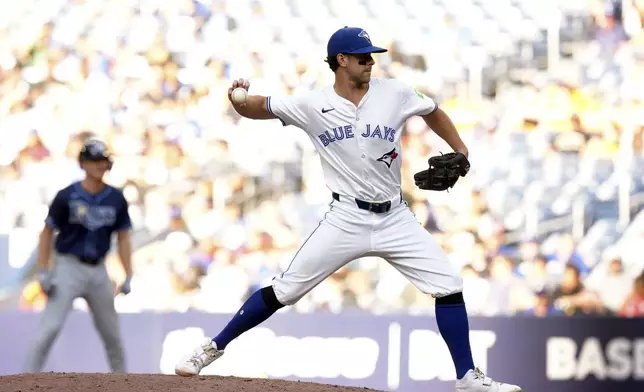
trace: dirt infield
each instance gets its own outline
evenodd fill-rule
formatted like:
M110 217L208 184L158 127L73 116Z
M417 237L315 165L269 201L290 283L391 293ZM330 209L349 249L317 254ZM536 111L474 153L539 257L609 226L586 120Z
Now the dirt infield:
M364 388L353 388L304 382L294 382L278 380L210 376L189 377L191 378L170 375L134 374L60 373L41 373L37 374L25 374L6 376L0 376L0 392L59 392L86 392L90 391L113 392L163 392L167 391L178 392L249 392L258 391L303 392L363 392L375 390Z

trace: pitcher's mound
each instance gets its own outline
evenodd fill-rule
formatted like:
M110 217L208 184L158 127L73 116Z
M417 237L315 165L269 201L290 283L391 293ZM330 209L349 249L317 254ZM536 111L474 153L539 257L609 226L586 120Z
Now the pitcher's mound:
M106 374L84 373L41 373L37 374L25 374L6 376L0 376L0 383L2 392L99 392L216 392L249 392L258 391L303 392L364 392L373 390L365 388L356 388L300 382L284 381L280 380L209 376L183 377L172 375L142 374Z

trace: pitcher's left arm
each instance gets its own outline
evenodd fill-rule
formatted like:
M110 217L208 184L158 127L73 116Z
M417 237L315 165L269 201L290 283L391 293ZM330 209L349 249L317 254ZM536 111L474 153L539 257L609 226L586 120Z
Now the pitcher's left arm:
M429 114L421 116L427 125L452 148L454 152L459 152L469 158L469 152L465 144L461 138L457 130L450 117L440 108L438 108Z

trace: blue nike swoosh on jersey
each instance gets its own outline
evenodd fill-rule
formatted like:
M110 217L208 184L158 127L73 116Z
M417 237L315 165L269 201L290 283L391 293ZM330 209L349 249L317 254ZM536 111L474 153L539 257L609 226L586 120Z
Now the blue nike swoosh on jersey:
M328 109L326 109L322 108L322 112L323 114L331 111L335 110L334 108Z

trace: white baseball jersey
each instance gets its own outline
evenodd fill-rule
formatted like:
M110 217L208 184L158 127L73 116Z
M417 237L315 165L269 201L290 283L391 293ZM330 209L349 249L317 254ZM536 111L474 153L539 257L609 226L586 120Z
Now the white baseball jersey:
M412 116L429 114L437 109L436 102L407 85L392 79L372 79L368 91L357 108L353 103L337 94L332 86L291 96L267 96L267 106L269 111L280 119L284 125L293 125L304 130L312 140L320 155L323 172L327 185L333 192L372 202L380 202L391 200L400 194L401 176L401 154L400 139L404 123Z
M437 109L436 102L397 80L372 79L368 91L358 106L338 95L332 86L291 96L267 96L267 109L286 125L293 125L306 131L319 153L327 186L340 197L332 201L329 210L319 225L304 242L285 271L274 279L272 285L278 300L285 305L293 304L337 270L353 260L368 256L383 257L420 290L436 297L449 295L462 290L462 280L455 266L450 263L441 248L418 221L401 197L401 131L406 120L412 116L429 114ZM377 203L390 202L390 210L383 212L374 212L360 208L356 200Z

